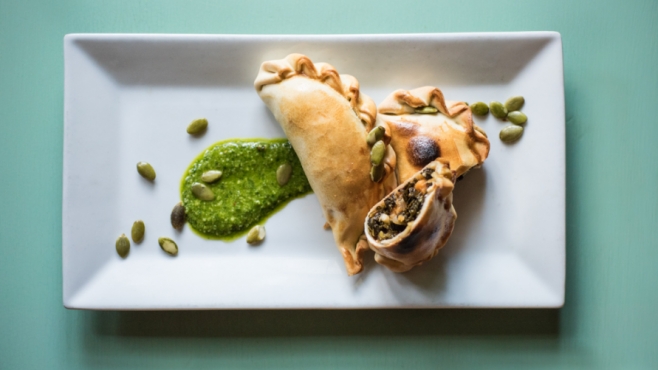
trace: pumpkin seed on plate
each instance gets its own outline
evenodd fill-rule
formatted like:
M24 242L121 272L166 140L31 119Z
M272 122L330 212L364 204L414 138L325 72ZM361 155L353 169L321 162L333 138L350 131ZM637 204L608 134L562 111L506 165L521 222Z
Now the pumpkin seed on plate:
M199 199L205 201L209 201L214 200L215 196L211 189L205 185L197 182L198 183L193 183L191 187L191 190L194 196Z
M284 163L278 167L276 173L277 183L281 186L282 186L286 185L289 181L291 177L292 171L292 167L289 163Z
M171 213L170 219L173 228L177 230L181 231L185 224L186 220L186 211L184 207L180 201L178 204L176 204Z
M386 146L383 141L380 140L375 143L372 148L370 154L370 158L372 165L377 166L379 166L382 162L385 156L386 152Z
M495 117L500 119L504 119L507 116L508 112L504 105L501 103L497 101L492 101L489 106L490 108L491 114Z
M521 125L527 122L527 116L523 113L519 111L511 111L513 112L509 112L507 118L510 122L514 124Z
M154 181L156 177L156 173L151 164L150 164L146 162L138 162L136 166L137 166L137 170L140 175L144 178L150 181Z
M482 102L478 102L474 103L470 106L472 113L478 116L483 116L489 113L489 108L486 103Z
M176 256L178 252L178 247L177 245L172 239L164 237L159 237L158 242L162 250L168 254L172 256Z
M385 128L382 126L378 126L374 128L368 133L367 139L367 143L369 146L373 146L376 142L381 140L384 138L385 132Z
M523 106L525 101L523 96L513 96L506 101L504 105L508 112L516 111L520 110Z
M522 126L515 125L511 124L513 125L508 125L501 130L499 136L500 140L506 143L512 143L518 140L522 136L524 129Z
M201 177L201 180L206 183L213 183L220 179L223 174L222 171L216 170L210 170L204 172Z
M415 113L422 114L433 114L438 112L438 110L436 107L430 106L426 106L424 107L415 109Z
M256 225L250 229L247 235L246 241L250 244L255 244L259 243L265 239L266 233L265 227L260 225Z
M198 135L203 133L207 129L208 123L207 119L203 118L201 118L193 121L188 125L187 129L187 133L191 135Z
M141 243L143 240L145 232L145 225L143 221L139 220L134 222L131 231L131 235L133 242L137 243Z
M115 246L117 253L123 258L124 258L128 255L130 248L130 242L128 238L127 238L125 234L122 234L116 241Z

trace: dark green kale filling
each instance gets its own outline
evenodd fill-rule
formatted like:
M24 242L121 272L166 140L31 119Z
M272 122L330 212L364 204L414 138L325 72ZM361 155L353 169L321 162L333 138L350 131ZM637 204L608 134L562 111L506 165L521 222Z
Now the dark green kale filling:
M384 206L377 206L375 211L370 217L367 224L370 235L374 238L379 241L393 238L406 229L408 223L415 221L421 211L426 194L415 189L415 186L420 179L430 180L434 171L432 168L426 168L421 171L420 175L408 182L400 191L392 193L388 197L384 199ZM391 213L395 208L400 196L402 198L403 210L392 218Z

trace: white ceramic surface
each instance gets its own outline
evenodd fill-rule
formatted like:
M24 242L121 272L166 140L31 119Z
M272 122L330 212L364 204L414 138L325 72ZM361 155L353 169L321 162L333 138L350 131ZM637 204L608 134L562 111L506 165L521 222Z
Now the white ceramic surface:
M564 301L565 263L565 128L561 35L551 32L520 33L304 36L188 35L67 35L64 40L65 62L65 121L63 188L63 302L67 308L96 309L333 308L432 307L560 307ZM473 171L456 185L454 204L459 215L452 238L438 256L429 263L404 274L394 274L374 262L370 253L364 273L348 278L330 232L322 229L324 222L317 199L312 195L294 201L267 222L267 240L259 247L250 247L241 239L228 243L201 239L187 228L179 233L170 228L169 213L179 198L179 182L190 161L212 143L229 138L283 137L283 133L251 86L262 61L281 58L292 52L303 53L358 78L363 92L379 102L394 89L433 85L440 87L448 100L493 101L519 94L526 96L524 111L529 118L523 138L513 146L500 143L497 132L505 125L492 117L474 120L490 134L491 154L482 169ZM147 231L143 244L133 245L129 257L123 260L114 251L114 240L122 233L129 234L133 220L144 219ZM211 125L205 136L193 139L184 132L188 123L196 117L207 117ZM168 257L157 245L158 236L171 236L181 248L178 257ZM154 185L138 176L135 163L142 160L152 163L158 173Z

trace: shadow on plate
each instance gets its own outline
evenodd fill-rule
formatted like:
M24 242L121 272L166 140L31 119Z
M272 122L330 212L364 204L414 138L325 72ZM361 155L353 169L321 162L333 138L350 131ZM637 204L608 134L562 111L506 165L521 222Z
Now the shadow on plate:
M557 337L559 333L559 310L555 309L388 309L384 310L258 310L198 311L143 311L107 312L99 311L90 313L91 326L97 335L128 337L282 337L305 336L402 336L435 335L466 336L539 336Z

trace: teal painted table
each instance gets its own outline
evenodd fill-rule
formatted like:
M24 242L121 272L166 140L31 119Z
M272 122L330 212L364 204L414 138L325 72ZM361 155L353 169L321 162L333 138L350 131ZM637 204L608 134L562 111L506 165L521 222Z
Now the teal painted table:
M0 191L2 195L0 227L0 369L166 368L362 368L582 368L641 369L658 368L658 226L658 165L656 107L658 98L658 2L488 1L463 1L451 8L447 2L259 1L223 3L206 1L0 1ZM172 33L366 33L516 31L521 30L554 30L563 34L567 128L567 296L562 310L286 311L174 312L131 313L66 311L61 304L61 204L63 72L62 39L66 33L101 32Z

